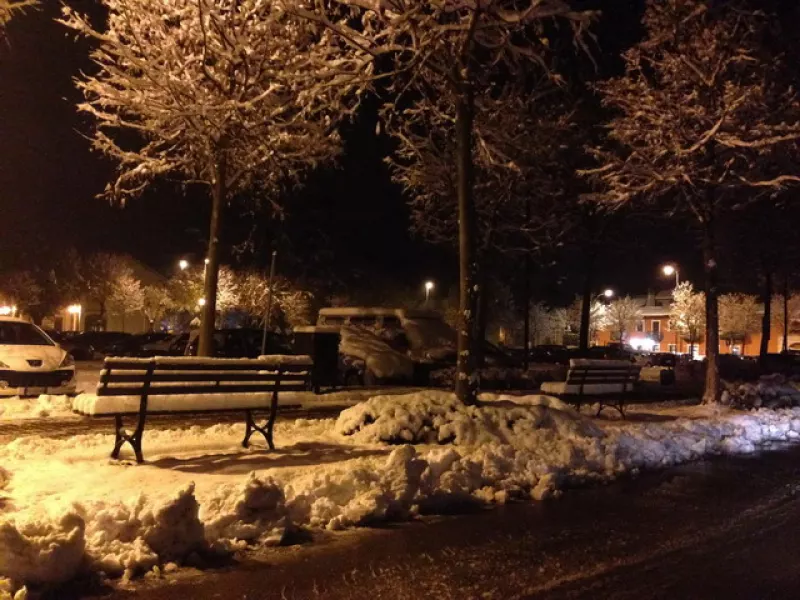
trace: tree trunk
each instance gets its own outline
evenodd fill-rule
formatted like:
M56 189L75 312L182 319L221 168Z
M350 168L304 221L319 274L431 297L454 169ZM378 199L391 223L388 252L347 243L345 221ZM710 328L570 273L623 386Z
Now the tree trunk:
M208 262L205 270L204 297L205 303L202 308L201 323L199 337L198 356L211 356L213 352L213 337L215 326L217 292L219 265L219 239L221 228L223 205L226 194L226 157L223 153L217 163L215 170L215 180L212 190L212 208L207 258Z
M523 351L524 349L523 359L523 367L527 370L529 366L531 342L530 338L531 332L530 307L531 297L530 299L531 292L530 287L531 267L530 250L524 255L523 278L524 276L523 287L524 316ZM525 222L527 226L530 223L531 213L530 199L526 199Z
M784 268L783 287L783 340L782 349L783 353L788 353L788 342L790 327L790 322L788 306L789 302L789 272L787 268Z
M764 271L764 285L762 299L764 306L764 311L761 328L761 340L759 352L759 362L763 365L769 350L769 343L771 335L771 300L773 291L772 286L773 282L772 277L772 272L770 268L765 266Z
M459 261L460 287L458 349L455 392L459 400L466 404L475 404L477 397L477 385L473 348L474 324L476 304L476 284L477 268L475 250L475 238L476 232L473 187L472 133L474 114L474 100L472 88L469 84L463 84L457 99L456 116L457 150L457 184L459 227Z
M718 299L718 269L715 244L714 227L716 226L711 209L703 224L703 242L706 306L706 378L703 399L704 404L718 403L721 395L718 358L719 354L719 322ZM713 190L708 192L713 195Z
M473 342L474 346L472 350L476 367L481 368L485 365L485 343L488 324L488 318L489 300L490 292L488 284L488 279L484 269L481 269L479 275L476 279L479 289L476 300L477 312Z
M587 244L587 248L584 258L584 284L582 296L581 315L579 342L579 350L583 353L587 352L589 347L589 343L591 320L590 321L594 279L594 262L593 253L589 250Z

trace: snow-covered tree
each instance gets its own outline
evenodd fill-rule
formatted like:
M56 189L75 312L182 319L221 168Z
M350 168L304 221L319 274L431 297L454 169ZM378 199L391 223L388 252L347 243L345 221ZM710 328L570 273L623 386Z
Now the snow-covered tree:
M591 302L588 314L587 341L593 343L597 337L598 331L607 327L606 308L605 304L595 299ZM576 296L575 300L566 310L566 322L567 326L572 333L578 334L582 328L581 324L583 319L583 298L580 296Z
M110 309L118 314L122 316L122 328L124 331L125 325L125 319L127 315L141 311L144 305L144 295L141 282L132 272L128 270L120 275L113 283L111 294L108 301Z
M793 331L797 331L800 326L800 293L790 293L787 297L782 294L772 296L771 319L772 325L780 331L783 339L783 349L788 349L788 337Z
M612 332L618 341L623 344L627 341L629 332L634 328L636 324L641 318L641 307L637 301L629 296L614 299L606 308L605 313L605 324Z
M273 326L282 329L290 329L296 326L309 324L311 317L311 306L312 296L309 292L299 289L284 277L276 277L273 283L273 294L271 302L271 310L270 321ZM261 326L266 316L267 307L270 302L269 279L256 271L248 271L237 275L239 294L239 308L249 315L254 322Z
M3 37L5 27L14 15L21 13L24 9L37 5L37 0L0 0L0 41Z
M174 309L175 303L171 295L169 287L164 284L157 283L153 284L142 286L142 310L148 321L151 332L155 329L155 324L167 316L170 311Z
M18 312L30 313L35 310L42 302L43 291L42 287L30 271L22 270L4 275L0 281L0 298L4 304L17 307Z
M748 335L759 330L759 318L761 310L757 297L750 295L733 293L721 295L719 299L719 317L720 337L731 345L736 341L742 341L742 351L744 354L744 347Z
M101 321L105 322L110 303L118 291L117 281L135 279L133 272L130 266L130 258L126 256L112 253L101 252L92 255L87 259L82 269L86 294L89 299L94 301L99 305Z
M545 23L563 19L579 30L589 22L590 14L574 12L564 0L487 0L483 2L411 2L404 0L283 0L310 21L323 24L336 33L354 58L368 63L368 72L398 119L430 121L436 129L429 132L435 141L444 139L441 129L455 130L453 162L448 170L456 172L455 183L459 231L460 292L456 394L465 403L475 403L478 379L475 373L475 326L479 266L476 248L480 234L477 230L474 178L476 100L497 89L501 78L523 80L526 66L544 66L547 45ZM389 128L401 136L405 128Z
M669 318L671 328L679 333L690 344L690 355L694 357L694 346L700 340L706 324L705 294L701 292L695 292L691 282L685 281L676 287L673 294L673 300L670 306L670 313Z
M224 207L233 195L258 185L272 192L280 181L297 178L305 168L337 155L340 146L333 124L341 114L342 97L349 92L350 73L360 66L339 57L329 31L285 12L278 0L171 0L165 3L148 0L101 0L109 14L104 28L96 28L87 17L65 6L62 23L95 41L97 48L92 54L97 73L82 75L76 83L86 100L79 108L94 119L93 147L118 161L117 179L107 187L105 195L124 201L141 193L156 176L172 176L209 188L212 206L199 354L209 353L216 312L219 269L219 240Z
M721 394L717 361L719 346L717 223L722 213L800 181L800 167L795 159L800 135L800 104L787 70L795 57L767 41L795 35L786 28L781 36L781 23L758 0L649 0L643 19L645 39L624 54L625 75L598 85L605 106L616 112L608 127L612 144L596 153L601 166L591 173L607 187L604 201L613 204L660 198L668 215L680 209L693 217L703 233L708 357L704 402L717 402ZM792 19L786 27L794 27Z
M529 313L530 317L530 325L531 345L534 346L542 344L560 344L563 340L564 333L567 327L567 310L562 308L551 308L541 302L535 302L531 304Z

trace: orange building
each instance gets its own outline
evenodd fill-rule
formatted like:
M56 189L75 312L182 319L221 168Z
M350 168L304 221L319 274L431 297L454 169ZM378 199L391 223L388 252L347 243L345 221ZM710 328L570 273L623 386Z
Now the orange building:
M690 353L690 345L686 338L671 327L669 315L672 296L670 291L634 298L641 303L641 318L627 334L626 341L633 349L657 352L666 352L686 354ZM720 339L720 353L755 356L759 354L762 335L760 331L746 335L744 339L732 342ZM783 349L783 331L773 326L769 342L769 352L776 353ZM603 329L598 332L596 342L599 346L616 341L611 330ZM706 356L706 347L704 336L694 344L695 355ZM789 334L789 345L800 343L800 333Z

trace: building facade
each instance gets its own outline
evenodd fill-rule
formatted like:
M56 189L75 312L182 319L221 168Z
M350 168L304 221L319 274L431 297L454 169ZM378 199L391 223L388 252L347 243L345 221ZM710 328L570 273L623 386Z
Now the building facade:
M656 352L666 352L682 354L690 354L693 346L695 355L701 357L706 355L706 341L703 334L693 345L681 333L673 329L670 323L670 309L672 298L671 292L662 292L634 298L640 303L641 317L627 334L626 341L633 349ZM755 356L759 355L762 335L760 331L751 333L738 340L720 340L719 351L724 354L736 354L746 356ZM768 346L770 354L781 352L783 348L783 330L773 325ZM615 341L614 332L607 328L603 328L598 333L595 342L599 345L606 345ZM800 343L800 331L791 327L787 346Z

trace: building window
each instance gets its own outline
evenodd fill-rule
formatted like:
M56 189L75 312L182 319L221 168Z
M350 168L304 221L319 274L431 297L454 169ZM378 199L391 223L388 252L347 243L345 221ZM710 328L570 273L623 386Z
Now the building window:
M641 321L637 321L636 326L636 331L639 332L644 332L644 321L640 320Z
M661 321L659 320L654 320L652 323L652 333L657 334L661 332Z
M660 352L660 344L653 344L652 348L652 352Z
M677 353L677 345L675 344L669 344L668 347L668 351L671 353Z

